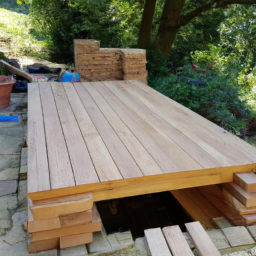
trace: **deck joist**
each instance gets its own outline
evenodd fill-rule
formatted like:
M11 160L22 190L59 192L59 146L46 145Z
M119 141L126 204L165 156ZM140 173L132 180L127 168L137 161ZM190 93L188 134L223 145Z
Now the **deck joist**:
M77 83L31 83L28 87L28 197L33 200L38 200L88 192L93 192L93 201L98 201L177 189L229 182L233 182L233 173L256 171L256 148L174 101L157 92L148 86L139 81L109 81L107 82Z

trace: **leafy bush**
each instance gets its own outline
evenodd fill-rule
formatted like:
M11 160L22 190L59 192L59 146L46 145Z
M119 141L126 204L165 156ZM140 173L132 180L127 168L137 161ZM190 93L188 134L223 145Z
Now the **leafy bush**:
M167 77L161 78L150 79L148 84L158 91L178 102L205 117L228 130L237 134L247 125L244 119L248 119L253 118L253 109L249 104L244 90L233 84L230 78L222 74L214 75L211 69L206 70L207 74L201 74L192 70L191 65L183 66L183 70L177 75L171 74Z

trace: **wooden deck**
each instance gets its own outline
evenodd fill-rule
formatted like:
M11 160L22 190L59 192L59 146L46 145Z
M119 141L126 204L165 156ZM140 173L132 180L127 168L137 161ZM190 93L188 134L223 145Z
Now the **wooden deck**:
M112 81L114 82L70 83L33 83L28 86L28 195L30 199L35 200L47 199L67 195L89 192L93 192L93 200L97 201L163 191L229 182L233 182L233 173L256 171L256 148L174 101L166 97L139 81Z

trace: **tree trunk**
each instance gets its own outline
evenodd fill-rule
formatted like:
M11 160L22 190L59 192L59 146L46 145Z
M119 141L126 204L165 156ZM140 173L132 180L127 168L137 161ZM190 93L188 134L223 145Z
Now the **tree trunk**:
M178 32L180 27L179 24L179 20L185 1L186 0L166 0L166 1L161 19L160 25L158 31L154 44L154 48L155 48L160 51L164 58L168 59L172 45Z
M151 34L152 26L154 15L155 8L156 4L156 0L146 0L141 25L138 41L137 46L138 48L147 49L150 47L151 43Z

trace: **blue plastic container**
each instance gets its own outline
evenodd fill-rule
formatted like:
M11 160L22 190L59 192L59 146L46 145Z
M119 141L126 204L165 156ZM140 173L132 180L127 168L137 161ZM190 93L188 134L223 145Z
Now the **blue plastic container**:
M61 78L60 82L81 82L80 77L78 73L73 73L67 72L63 74Z

